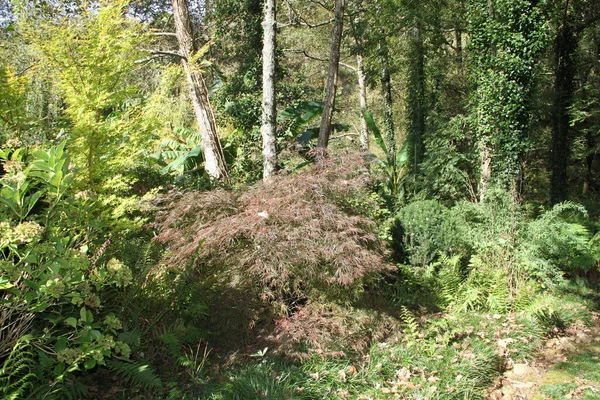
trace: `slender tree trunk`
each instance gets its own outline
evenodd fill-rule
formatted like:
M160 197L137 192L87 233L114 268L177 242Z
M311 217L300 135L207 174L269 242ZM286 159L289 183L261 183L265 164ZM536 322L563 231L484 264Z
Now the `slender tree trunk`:
M483 202L487 193L490 181L492 177L492 160L491 149L488 140L485 136L479 139L480 163L480 180L478 188L479 194L479 201ZM493 19L495 15L494 4L493 0L489 0L487 1L489 17ZM490 49L492 55L496 56L496 51L495 47Z
M387 45L387 40L384 32L382 32L382 38L379 43L379 53L381 65L381 85L382 95L384 102L384 108L383 112L384 122L384 137L388 151L387 155L390 163L394 164L396 149L395 127L393 117L393 101L391 87L391 78L389 66L389 57Z
M417 174L419 165L422 161L424 152L423 145L423 137L425 130L425 62L424 48L421 35L421 25L419 20L416 20L413 29L413 36L411 46L411 63L410 68L408 104L407 104L410 123L410 142L411 146L410 151L411 157L410 162L412 171Z
M330 60L327 85L327 92L320 127L318 142L318 147L325 149L328 145L331 129L332 119L337 88L337 83L343 27L343 20L345 0L335 0L335 14L330 53Z
M484 140L480 140L480 159L481 163L480 170L479 195L480 202L484 201L492 174L492 159L489 146L487 144Z
M202 141L202 149L206 171L212 178L220 180L227 178L227 170L224 156L218 136L215 118L208 97L208 90L202 74L189 62L196 49L193 38L193 33L186 0L172 0L176 34L179 45L179 51L182 57L181 61L187 81L197 123L200 130Z
M357 56L357 70L359 89L359 96L360 118L360 128L359 137L360 147L361 151L366 152L369 150L368 128L364 114L367 110L367 94L366 79L363 62L363 57L360 52Z
M359 140L360 150L363 152L369 152L369 147L368 128L364 114L367 110L367 93L366 76L364 68L364 39L363 41L364 30L366 26L360 13L356 18L352 20L351 27L351 31L356 45L357 75L359 90L360 125L359 132ZM359 12L364 13L362 0L359 5Z
M567 171L571 142L569 133L571 117L569 110L573 100L574 92L573 82L575 75L575 54L577 47L577 39L566 9L564 19L558 31L555 44L555 67L554 100L552 118L552 132L550 162L551 168L551 175L550 202L554 204L564 201L567 196Z
M461 29L457 27L454 31L455 35L455 50L456 52L459 69L462 68L463 62L463 56L462 37L462 33Z
M263 144L263 179L267 180L275 173L277 162L276 135L276 103L275 80L275 57L276 35L276 5L275 0L265 0L264 5L263 40L263 90L262 113L262 121L261 132Z

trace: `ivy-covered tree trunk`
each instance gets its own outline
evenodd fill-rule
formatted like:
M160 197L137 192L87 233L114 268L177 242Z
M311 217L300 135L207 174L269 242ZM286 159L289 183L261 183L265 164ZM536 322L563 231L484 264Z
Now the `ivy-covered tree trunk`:
M182 56L181 62L187 81L197 123L200 130L202 141L202 149L206 171L213 178L219 180L226 179L228 175L224 156L218 135L216 123L213 111L208 98L208 90L203 75L192 63L196 50L193 38L193 32L186 0L172 0L174 20L180 55Z
M382 95L384 103L383 117L384 127L384 137L388 151L388 158L391 164L395 164L396 144L395 129L393 115L393 100L391 88L391 76L389 64L389 55L386 36L385 32L381 32L382 37L379 42L379 54L381 65L381 74L380 78Z
M523 159L528 149L531 114L531 100L538 54L545 47L547 30L544 21L543 10L537 2L529 0L472 0L470 4L469 16L470 46L472 63L471 76L476 87L472 100L471 111L476 121L476 132L481 156L480 181L479 193L480 199L484 198L489 184L493 182L506 189L513 189L515 198L519 198L522 189Z
M337 82L340 56L340 52L342 37L345 0L335 0L335 14L330 53L326 97L320 126L318 142L318 147L323 148L327 148L331 131L332 119L337 89Z
M569 135L571 118L570 108L572 104L574 95L575 61L575 54L577 47L577 39L568 9L566 9L564 17L555 40L555 70L554 93L552 120L552 134L550 158L551 176L550 201L554 204L564 201L567 196L567 170L571 144L570 133Z
M264 7L263 36L263 90L262 113L262 121L261 132L263 144L263 179L267 180L275 173L277 161L276 136L276 103L275 80L275 70L276 22L276 5L275 0L265 0Z

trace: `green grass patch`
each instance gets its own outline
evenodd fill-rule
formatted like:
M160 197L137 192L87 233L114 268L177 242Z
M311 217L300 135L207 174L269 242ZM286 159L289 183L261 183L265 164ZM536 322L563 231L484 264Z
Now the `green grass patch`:
M583 352L569 356L566 361L558 363L555 367L546 373L543 378L543 382L538 391L542 398L551 399L555 400L572 398L585 399L600 399L600 346L594 345L585 347Z

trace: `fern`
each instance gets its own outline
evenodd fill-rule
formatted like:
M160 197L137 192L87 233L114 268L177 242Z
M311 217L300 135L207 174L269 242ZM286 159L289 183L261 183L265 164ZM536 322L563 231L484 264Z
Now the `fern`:
M418 334L419 326L414 316L407 307L401 305L400 310L400 315L401 319L405 322L405 331L408 337L410 338L414 337Z
M438 283L439 289L438 289L440 298L443 299L444 305L450 304L458 298L463 288L463 278L461 273L459 264L460 260L460 256L455 256L450 258L443 256L438 263L441 267L438 273Z
M162 382L154 370L150 365L138 362L129 362L113 360L107 360L106 364L110 370L120 377L125 383L133 385L139 386L146 390L160 388L162 387Z
M34 383L37 379L36 375L32 372L32 368L36 363L30 342L32 336L26 335L19 339L2 365L0 369L0 393L3 399L10 400L24 398L27 393L34 388Z
M132 351L136 351L140 347L142 339L142 334L138 329L134 329L130 331L125 331L121 332L118 336L118 340L126 344L130 347Z

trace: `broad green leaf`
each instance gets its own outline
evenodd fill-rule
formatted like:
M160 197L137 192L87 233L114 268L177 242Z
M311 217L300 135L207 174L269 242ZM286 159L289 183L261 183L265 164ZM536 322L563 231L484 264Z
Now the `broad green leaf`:
M95 367L96 365L96 360L94 359L86 359L84 362L84 368L87 369L91 369Z
M87 310L85 306L80 309L80 320L85 323L87 322Z
M382 135L374 120L372 116L369 112L365 111L363 115L367 124L368 129L373 133L376 142L386 155L388 154L388 150Z
M73 317L68 317L64 322L68 325L74 328L78 327L77 326L77 319Z
M57 352L61 351L67 348L68 344L68 339L64 337L59 337L61 338L58 338L55 344L54 349Z

